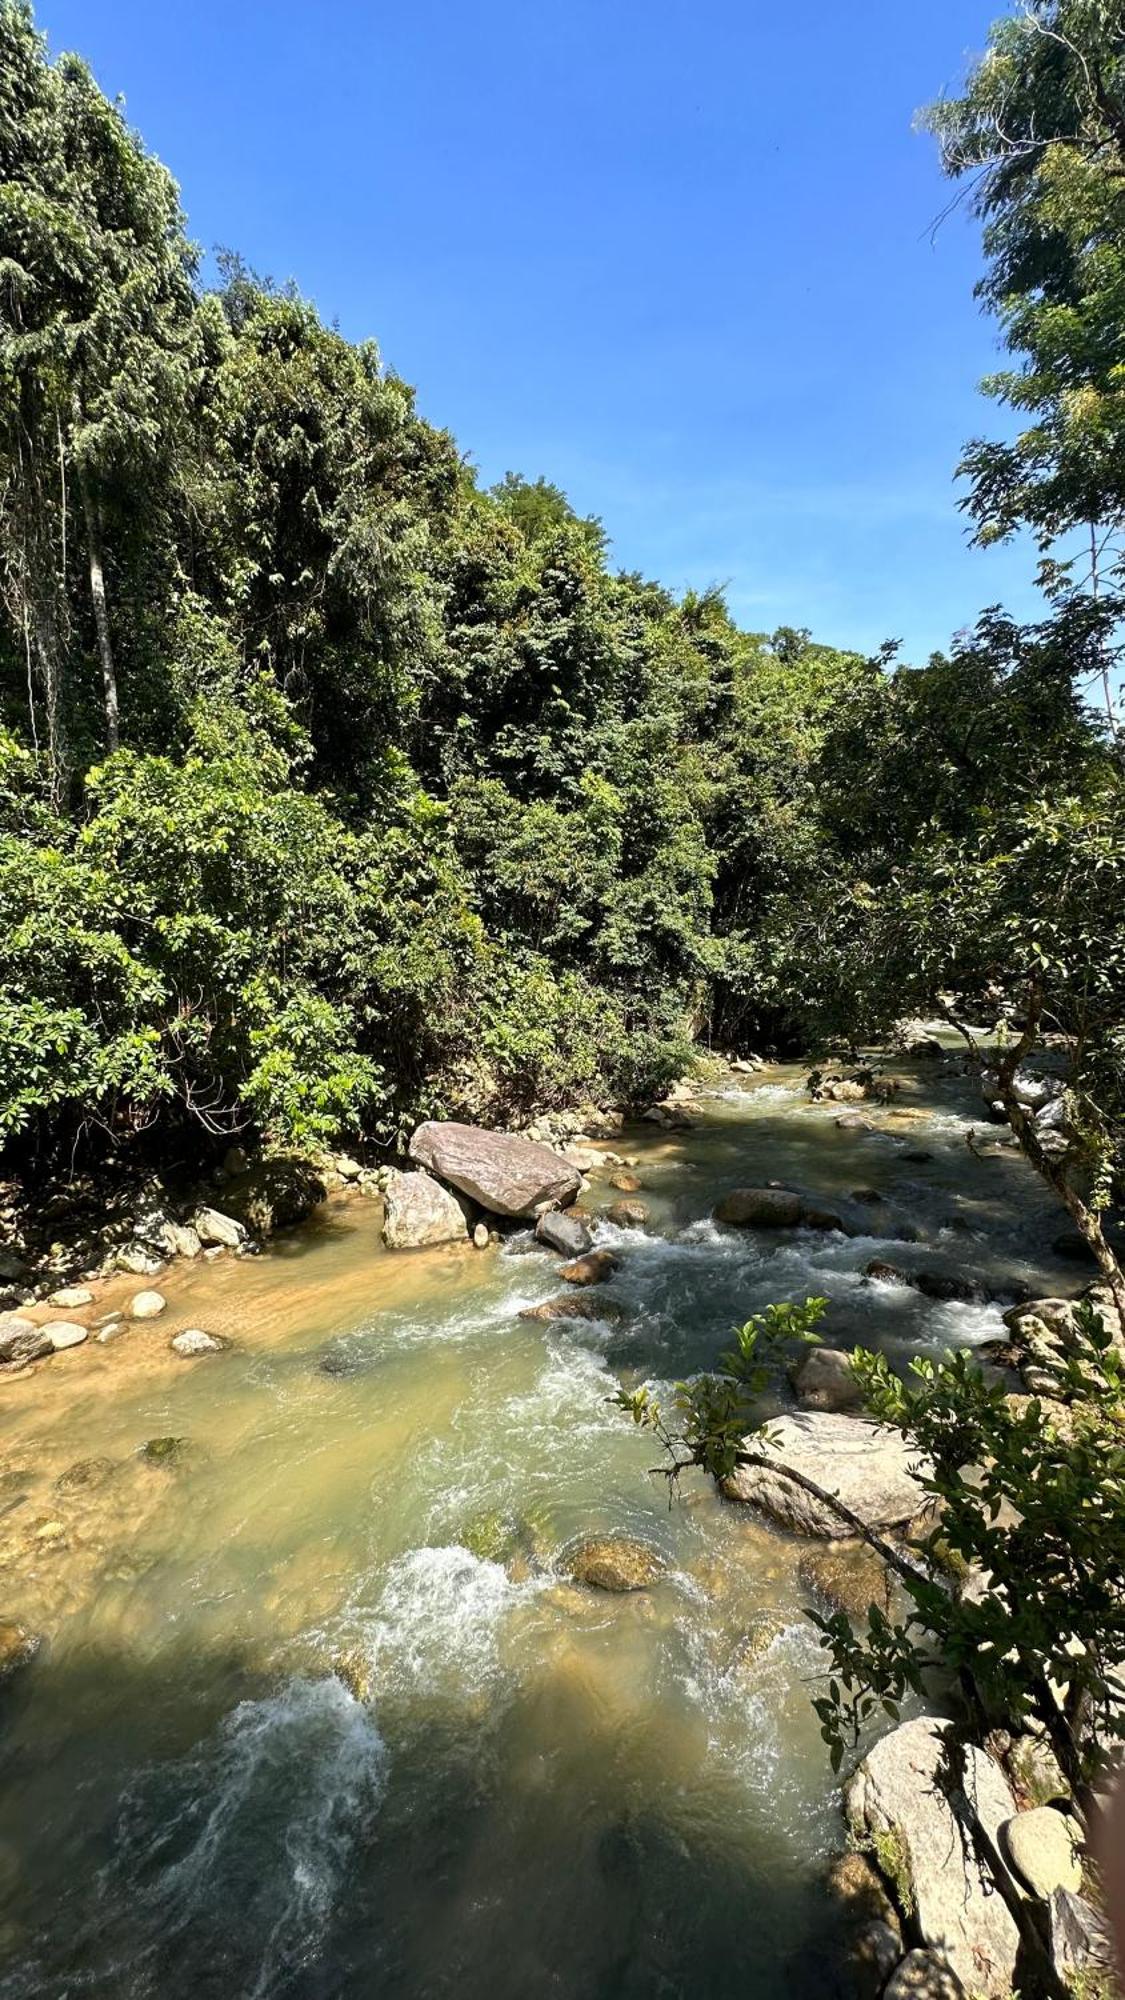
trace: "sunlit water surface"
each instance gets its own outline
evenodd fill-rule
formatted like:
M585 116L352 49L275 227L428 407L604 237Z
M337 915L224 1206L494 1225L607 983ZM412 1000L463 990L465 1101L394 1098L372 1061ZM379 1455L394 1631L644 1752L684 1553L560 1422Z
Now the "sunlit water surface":
M441 1996L692 1996L799 2000L846 1990L822 1871L842 1832L809 1694L819 1658L796 1568L801 1549L696 1481L670 1509L653 1448L607 1403L619 1381L670 1381L712 1361L735 1323L771 1299L828 1296L830 1339L882 1346L894 1357L997 1336L999 1305L943 1305L861 1277L871 1257L979 1273L990 1286L1075 1284L1043 1249L1060 1222L1018 1158L974 1156L965 1137L979 1111L971 1081L924 1064L873 1135L837 1129L838 1106L810 1106L790 1070L711 1096L691 1133L632 1132L651 1231L598 1230L623 1256L609 1292L625 1309L616 1324L521 1322L519 1307L559 1290L553 1259L518 1238L501 1250L383 1254L372 1204L337 1207L268 1256L169 1272L167 1315L3 1385L0 1610L47 1635L40 1658L4 1691L0 1715L0 2000L33 1996ZM723 1188L772 1178L819 1190L829 1202L863 1190L870 1236L760 1235L719 1229L707 1218ZM559 1560L576 1537L609 1529L646 1537L668 1560L652 1590L619 1598L568 1583ZM230 1352L186 1363L168 1352L169 1335L190 1324L231 1335ZM138 1449L156 1436L184 1441L172 1456L152 1463Z

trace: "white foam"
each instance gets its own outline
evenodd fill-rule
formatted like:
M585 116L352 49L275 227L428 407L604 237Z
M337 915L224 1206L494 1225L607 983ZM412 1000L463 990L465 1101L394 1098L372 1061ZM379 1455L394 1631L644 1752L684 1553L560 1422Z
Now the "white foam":
M377 1683L414 1696L480 1691L501 1673L500 1639L503 1622L532 1586L512 1584L501 1564L477 1557L459 1544L412 1549L390 1565L374 1616L367 1625L363 1643L375 1670Z

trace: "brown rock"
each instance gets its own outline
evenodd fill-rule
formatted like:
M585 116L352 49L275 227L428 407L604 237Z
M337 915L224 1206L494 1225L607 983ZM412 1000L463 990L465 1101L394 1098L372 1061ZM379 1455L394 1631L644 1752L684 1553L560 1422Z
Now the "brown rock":
M606 1282L617 1268L619 1260L611 1251L603 1249L590 1252L560 1267L560 1276L570 1284L581 1286L597 1285Z
M538 1322L549 1322L562 1319L584 1319L594 1321L610 1321L620 1318L623 1310L619 1302L599 1295L596 1299L579 1290L575 1290L521 1310L519 1314L520 1319Z
M464 1124L430 1121L417 1128L410 1142L410 1157L492 1213L508 1216L532 1216L542 1203L565 1204L573 1200L580 1188L580 1174L548 1147L514 1134L495 1132Z
M642 1182L631 1170L623 1169L611 1174L609 1184L613 1188L625 1194L633 1194L641 1190Z
M648 1222L649 1212L644 1203L636 1200L624 1199L611 1205L607 1211L607 1219L619 1227L641 1227Z

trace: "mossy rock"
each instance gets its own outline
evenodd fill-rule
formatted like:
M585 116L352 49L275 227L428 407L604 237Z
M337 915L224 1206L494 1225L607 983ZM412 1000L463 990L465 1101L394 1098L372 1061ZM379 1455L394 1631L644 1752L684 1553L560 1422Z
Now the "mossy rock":
M865 1626L869 1607L873 1603L886 1610L888 1597L888 1577L886 1567L874 1552L862 1545L858 1547L833 1546L812 1549L802 1555L798 1567L798 1577L804 1587L821 1599L833 1613L842 1611L852 1622Z
M107 1457L94 1457L75 1462L64 1471L55 1482L55 1490L60 1493L95 1490L105 1485L120 1470L120 1462Z
M652 1546L636 1538L624 1536L589 1537L575 1545L565 1555L560 1567L576 1581L604 1591L622 1593L646 1589L659 1580L665 1569L664 1559Z
M140 1449L140 1456L146 1463L170 1465L182 1462L190 1449L190 1439L173 1436L162 1436L147 1440Z

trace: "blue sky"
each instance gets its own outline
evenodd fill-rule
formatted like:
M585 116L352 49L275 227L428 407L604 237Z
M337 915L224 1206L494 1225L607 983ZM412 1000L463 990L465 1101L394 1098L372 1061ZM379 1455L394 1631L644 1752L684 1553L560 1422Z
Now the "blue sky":
M784 9L755 0L461 0L338 0L329 11L291 0L40 0L39 18L54 48L77 47L180 182L193 236L205 247L226 243L278 280L291 276L349 336L375 336L387 361L416 385L424 414L452 429L488 482L512 468L562 483L579 509L603 516L618 561L678 588L721 581L739 620L760 630L798 623L826 639L867 649L892 636L917 660L993 601L1034 616L1033 557L1026 549L969 550L951 476L964 439L1003 422L976 385L997 362L996 332L971 295L980 268L976 226L961 214L930 230L948 198L930 140L911 129L915 108L958 81L1002 0L868 0L857 10L812 0Z

